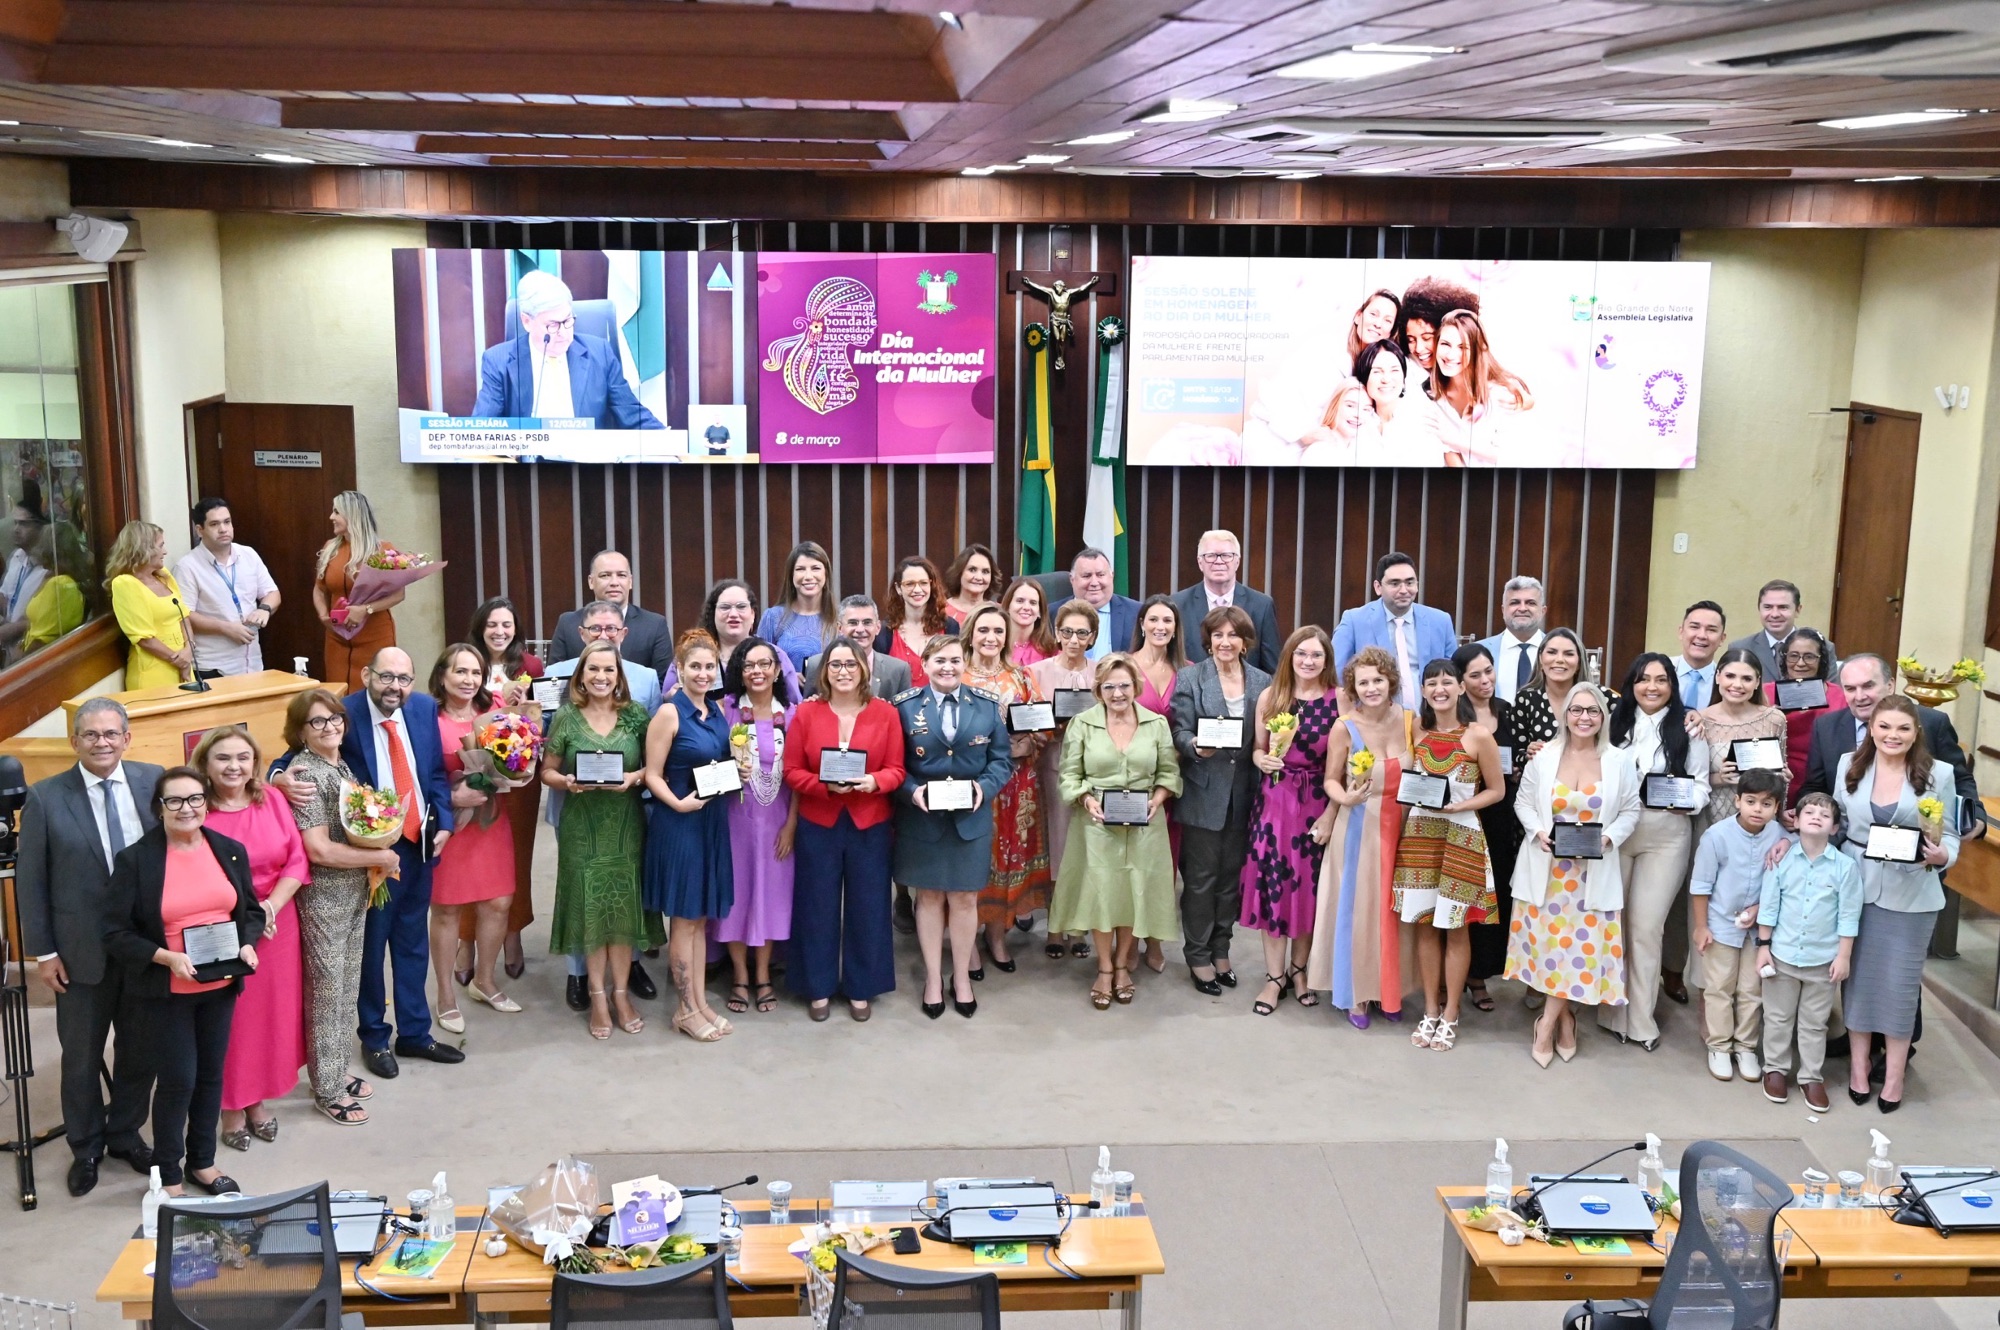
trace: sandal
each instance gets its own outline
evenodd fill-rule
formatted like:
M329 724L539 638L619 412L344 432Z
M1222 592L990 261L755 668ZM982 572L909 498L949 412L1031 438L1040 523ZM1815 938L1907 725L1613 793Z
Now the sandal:
M768 1013L775 1010L777 1003L774 986L769 982L756 984L755 1006L757 1011L761 1013Z
M1439 1018L1429 1046L1436 1051L1450 1051L1455 1044L1457 1022Z
M608 1040L612 1031L611 1026L608 1022L601 1027L593 1021L587 1027L591 1036L599 1040ZM606 997L606 990L596 988L588 989L590 997L594 999L602 999Z
M1304 984L1305 966L1296 965L1287 970L1286 979L1292 986L1298 1005L1308 1008L1316 1007L1320 1000L1318 994Z
M1432 1046L1433 1035L1438 1023L1436 1017L1425 1015L1416 1029L1411 1036L1411 1043L1418 1048L1428 1048Z
M1088 958L1092 954L1089 941L1083 938L1077 938L1069 943L1069 954L1074 957L1081 958Z
M645 1027L643 1018L636 1015L630 1020L620 1023L620 1028L629 1034L636 1035L642 1033ZM622 987L612 989L614 997L626 997L629 989Z
M315 1107L325 1116L338 1125L360 1125L368 1122L368 1113L359 1104L347 1101L341 1101L330 1104L316 1102Z
M1109 987L1102 990L1094 982L1090 990L1090 1000L1093 1007L1101 1011L1108 1010L1113 1000L1113 993ZM1100 968L1096 974L1099 982L1115 978L1115 970Z
M357 1102L366 1100L372 1097L373 1089L366 1081L357 1076L348 1079L344 1088L344 1092L347 1098Z
M1133 1001L1136 994L1136 987L1132 984L1130 967L1120 966L1114 968L1113 974L1122 972L1128 974L1127 982L1121 986L1114 986L1113 996L1115 1001L1122 1005L1128 1005Z
M715 1042L723 1038L723 1033L694 1010L688 1010L674 1017L673 1025L678 1031L699 1042Z
M1052 960L1063 960L1068 954L1067 948L1060 941L1052 941L1044 945L1044 956Z
M498 1012L507 1013L519 1013L522 1007L503 992L486 993L475 984L468 983L465 987L468 994L478 1001L487 1005Z
M1473 981L1466 986L1465 991L1475 1009L1485 1013L1495 1010L1495 1004L1483 981Z
M259 1121L247 1121L248 1131L258 1139L267 1143L274 1142L277 1137L279 1128L278 1120L274 1115Z
M217 1135L220 1143L230 1148L241 1151L248 1151L250 1144L251 1134L247 1127L231 1131L222 1131Z
M1275 1013L1276 1008L1275 1003L1282 1000L1289 985L1288 977L1284 975L1274 975L1266 973L1265 982L1276 987L1276 994L1272 1001L1267 1002L1260 997L1253 1002L1253 1011L1260 1016L1268 1016Z
M731 987L731 992L726 1001L727 1010L736 1013L742 1013L748 1011L750 1004L750 985L746 983L733 983Z

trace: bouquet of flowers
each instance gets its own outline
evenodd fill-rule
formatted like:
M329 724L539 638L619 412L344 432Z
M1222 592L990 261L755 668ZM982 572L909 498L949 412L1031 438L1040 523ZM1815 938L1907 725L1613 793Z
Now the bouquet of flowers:
M1265 723L1270 737L1269 752L1275 758L1282 761L1296 737L1298 726L1297 716L1290 711L1274 713ZM1280 778L1274 774L1270 778L1274 784Z
M888 1232L868 1226L834 1225L822 1223L813 1230L811 1247L801 1255L807 1269L807 1300L815 1330L824 1330L831 1318L835 1271L837 1267L837 1251L844 1249L851 1254L860 1255L890 1240Z
M374 554L367 557L353 573L349 596L337 598L329 613L333 631L344 640L351 641L365 627L367 616L350 615L350 605L368 605L413 583L442 570L447 563L431 561L427 556L405 553L385 544Z
M755 766L756 740L754 727L745 721L732 724L728 734L731 753L745 782L751 778Z
M543 735L538 723L527 716L498 711L480 719L461 741L465 783L475 790L494 796L533 783ZM490 798L476 810L481 827L490 826L498 811L496 801Z
M1358 789L1367 781L1376 761L1374 753L1364 748L1351 753L1347 763L1347 783L1350 790Z
M405 812L403 803L393 790L343 782L339 804L343 832L348 843L364 848L377 849L393 848L402 836ZM394 870L369 868L370 908L378 908L388 904L387 878L398 875Z
M1928 795L1919 799L1917 806L1921 831L1924 837L1941 845L1943 838L1943 822L1945 811L1945 803L1935 796Z
M572 1273L586 1273L601 1268L602 1260L586 1244L600 1209L601 1184L594 1165L566 1155L544 1168L533 1183L503 1198L489 1213L494 1225L514 1241L541 1254L545 1263Z

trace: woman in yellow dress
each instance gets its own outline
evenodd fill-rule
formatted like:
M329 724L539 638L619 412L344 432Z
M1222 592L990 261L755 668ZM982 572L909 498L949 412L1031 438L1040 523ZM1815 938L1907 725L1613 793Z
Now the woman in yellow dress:
M133 690L179 683L188 679L194 658L184 635L182 594L172 574L165 570L166 550L163 529L149 522L133 519L121 530L106 559L105 572L118 625L131 644L126 671L125 688Z

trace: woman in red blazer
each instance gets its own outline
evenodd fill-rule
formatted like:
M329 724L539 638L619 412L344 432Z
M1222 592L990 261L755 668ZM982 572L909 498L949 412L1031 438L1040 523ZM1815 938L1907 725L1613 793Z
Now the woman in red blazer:
M853 1020L868 1020L873 999L895 988L890 917L892 826L890 795L905 779L901 718L888 702L870 696L870 661L842 638L823 652L812 699L799 705L784 748L785 780L798 800L792 939L787 984L809 1000L812 1019L826 1021L835 993L847 998ZM865 773L852 783L828 784L820 778L822 751L829 749L863 752Z

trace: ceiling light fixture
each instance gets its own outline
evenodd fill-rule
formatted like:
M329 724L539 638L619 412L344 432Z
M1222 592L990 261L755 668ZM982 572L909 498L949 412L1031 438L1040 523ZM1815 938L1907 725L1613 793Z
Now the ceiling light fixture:
M1512 169L1524 166L1526 162L1516 161L1501 161L1482 163L1466 167L1467 170L1495 170Z
M1399 166L1350 167L1348 174L1375 175L1401 173L1407 169Z
M1951 120L1965 117L1970 113L1966 110L1934 108L1926 110L1836 118L1815 122L1822 127L1849 130L1864 130Z
M1124 142L1137 136L1137 131L1124 130L1097 133L1065 141L1062 146L1100 146Z
M964 27L963 18L953 11L944 10L938 12L938 19L947 26L962 31Z
M313 159L295 155L277 152L261 152L256 155L264 160L280 164L313 164Z
M1441 55L1464 53L1464 47L1452 47L1367 43L1357 45L1271 70L1268 76L1323 81L1353 81L1373 78L1421 65Z
M172 138L154 138L147 141L156 146L184 149L208 149L214 146L210 144L195 142Z
M1651 134L1580 145L1597 151L1625 152L1648 151L1671 148L1684 145L1685 141L1672 135L1662 134Z
M1070 160L1068 155L1040 153L1027 155L1020 159L1020 164L1024 166L1043 165L1056 165Z
M1856 178L1856 183L1889 183L1915 181L1923 178L1916 175L1891 175L1889 176Z
M1316 171L1288 171L1279 173L1274 177L1281 180L1305 180L1318 178L1320 173Z
M0 126L17 126L22 122L12 119L0 119Z
M1135 118L1141 122L1154 124L1195 123L1221 118L1237 111L1239 106L1231 102L1176 98L1149 108Z

